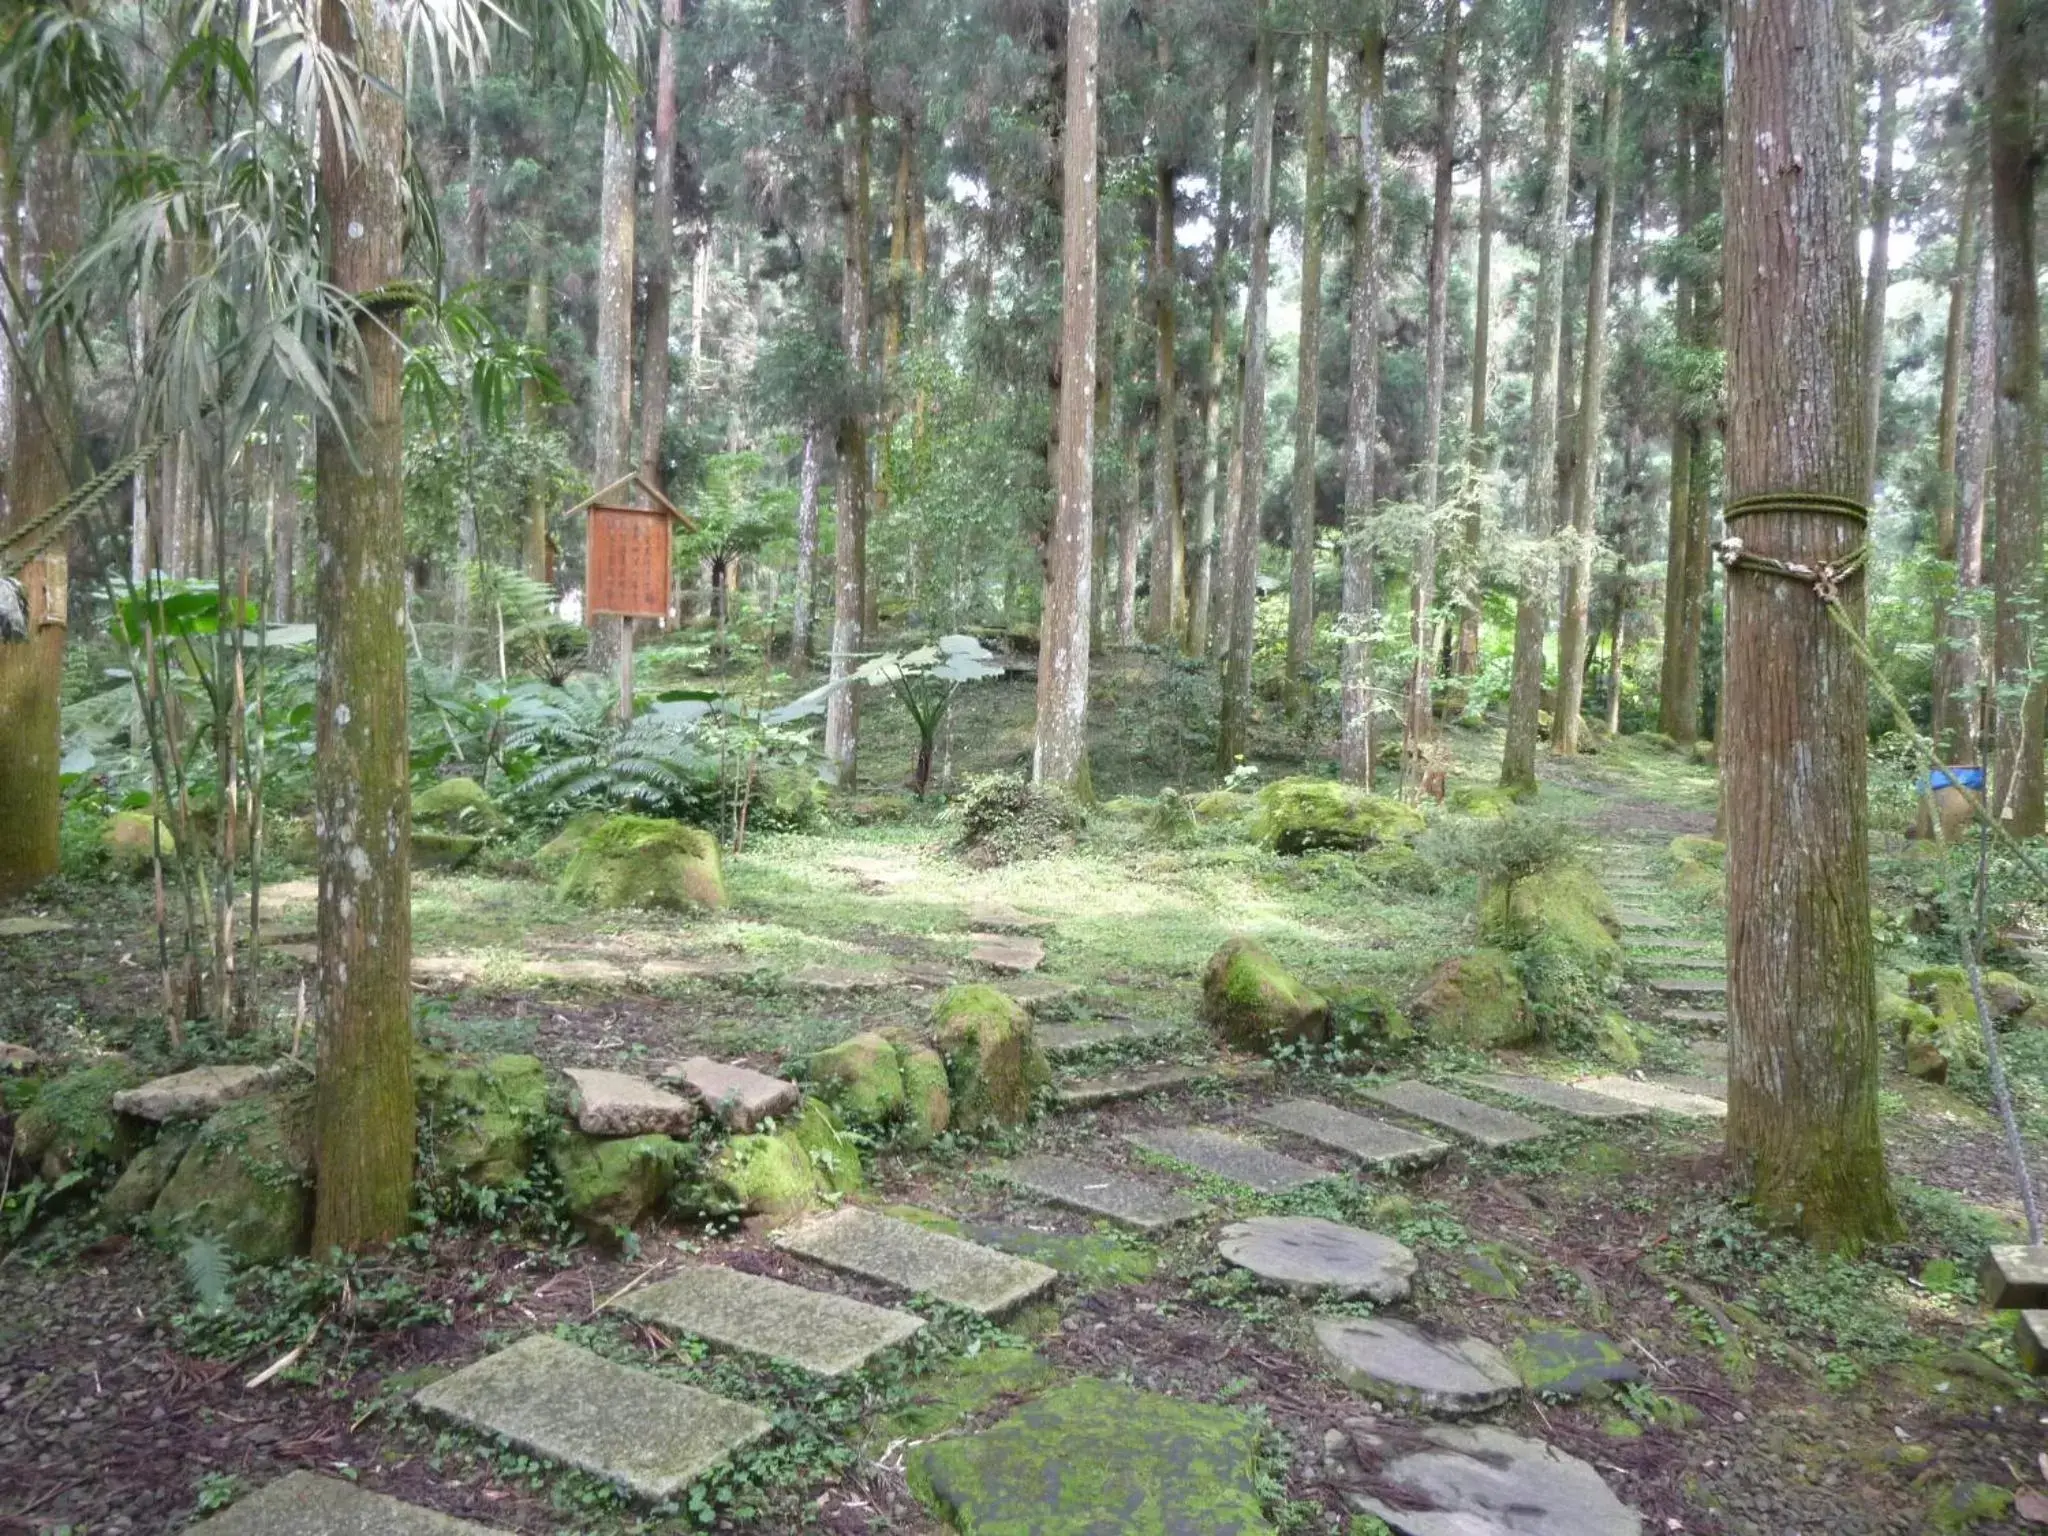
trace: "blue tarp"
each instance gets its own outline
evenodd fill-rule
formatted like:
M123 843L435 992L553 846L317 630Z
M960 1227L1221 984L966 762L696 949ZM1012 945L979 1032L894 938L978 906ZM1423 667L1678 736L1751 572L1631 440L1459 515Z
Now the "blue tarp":
M1929 777L1928 789L1936 790L1952 786L1982 793L1985 787L1985 770L1979 766L1959 767L1935 770Z

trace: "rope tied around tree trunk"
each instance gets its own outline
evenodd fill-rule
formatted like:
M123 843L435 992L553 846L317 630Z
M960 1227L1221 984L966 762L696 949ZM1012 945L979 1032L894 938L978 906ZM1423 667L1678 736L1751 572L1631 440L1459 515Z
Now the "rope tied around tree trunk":
M1840 560L1810 564L1751 553L1741 538L1731 533L1714 545L1717 556L1727 570L1748 570L1798 581L1810 586L1818 600L1831 608L1839 603L1845 584L1867 565L1871 547L1865 542ZM1868 526L1868 508L1850 498L1815 492L1779 491L1743 497L1729 504L1723 515L1724 524L1731 524L1742 517L1772 512L1831 515L1851 520L1859 526Z

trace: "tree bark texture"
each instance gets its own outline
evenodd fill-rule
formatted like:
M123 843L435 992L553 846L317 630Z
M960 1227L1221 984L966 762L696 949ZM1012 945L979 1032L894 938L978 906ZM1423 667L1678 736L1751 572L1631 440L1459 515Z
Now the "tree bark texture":
M595 485L603 488L623 478L636 465L632 447L632 353L635 287L637 142L632 101L607 101L602 141L599 249L592 428ZM592 637L591 664L600 671L623 665L631 640L630 621L614 615L587 615ZM638 58L638 37L633 7L620 5L613 7L608 44L622 60ZM622 687L619 706L622 717L630 717L632 702Z
M1311 36L1305 108L1301 300L1298 337L1297 392L1290 511L1290 599L1286 667L1286 694L1290 715L1297 715L1307 701L1314 626L1316 471L1320 384L1324 193L1327 158L1328 34L1318 28Z
M1443 0L1443 39L1436 81L1435 166L1432 223L1427 272L1423 453L1418 493L1423 525L1411 576L1410 628L1413 662L1404 704L1402 784L1405 797L1419 798L1427 769L1427 749L1434 736L1433 681L1437 647L1435 627L1438 508L1448 335L1448 301L1456 152L1457 96L1462 0Z
M1137 645L1137 584L1142 538L1146 520L1142 448L1142 431L1139 411L1134 406L1126 411L1122 459L1125 473L1125 490L1120 502L1117 529L1116 636L1118 645L1127 648Z
M856 396L839 419L837 433L837 478L834 578L835 599L828 678L839 686L828 702L824 747L828 772L842 789L852 789L856 780L860 689L847 680L860 664L865 596L868 480L867 424L863 401ZM863 393L867 385L871 212L871 107L867 74L871 0L845 0L850 70L843 103L841 188L844 232L841 335L850 386Z
M1597 516L1598 473L1603 439L1603 407L1607 353L1606 324L1621 143L1622 88L1627 39L1627 0L1610 0L1600 145L1601 158L1589 268L1583 371L1577 414L1577 448L1574 461L1573 524L1559 628L1559 672L1553 716L1552 749L1557 756L1576 757L1582 733L1581 713L1588 660L1593 557Z
M1492 248L1497 219L1493 178L1494 122L1492 88L1483 68L1477 78L1479 125L1477 152L1478 208L1474 278L1474 320L1467 447L1468 496L1471 503L1464 520L1460 555L1462 603L1454 669L1457 677L1471 677L1478 672L1481 637L1481 589L1479 563L1483 528L1480 507L1481 479L1492 461L1492 447L1488 435L1492 326Z
M675 245L677 106L677 55L683 18L682 0L662 0L657 55L654 107L654 157L650 222L644 262L646 285L641 375L640 473L645 482L666 491L661 447L671 398L672 370L670 352Z
M1930 736L1944 763L1971 762L1976 754L1973 695L1976 681L1975 626L1957 611L1965 596L1961 509L1965 497L1960 460L1961 426L1966 385L1975 411L1976 359L1980 349L1991 357L1991 314L1984 313L1982 335L1977 332L1977 302L1989 299L1991 284L1978 278L1982 257L1975 213L1981 192L1974 156L1958 211L1956 256L1951 276L1937 424L1937 458L1934 494L1936 556L1953 571L1953 584L1937 587L1934 620L1935 655L1931 692ZM1980 508L1974 532L1981 580L1982 524Z
M355 325L360 372L340 385L341 424L320 413L316 449L316 614L319 630L314 805L319 884L317 932L319 1012L314 1120L316 1183L313 1249L356 1249L401 1235L407 1224L416 1138L411 1060L410 797L402 481L401 356L393 314L364 311ZM327 280L343 294L371 293L398 282L403 270L405 120L402 99L386 90L363 89L354 134L331 118L323 123L318 192L325 216ZM403 69L402 17L392 0L352 7L344 0L322 0L321 40L372 80L398 80Z
M1257 5L1248 232L1250 248L1241 357L1237 439L1229 491L1230 524L1225 539L1227 640L1223 654L1219 763L1227 773L1248 748L1252 698L1252 667L1256 625L1259 528L1266 458L1265 419L1267 304L1270 269L1274 119L1274 44L1265 0Z
M807 670L811 657L814 595L819 526L818 499L820 476L817 447L817 428L806 428L800 472L796 528L796 561L794 573L790 663L798 674Z
M1538 169L1544 188L1535 226L1538 262L1532 329L1533 350L1528 457L1523 517L1528 534L1541 539L1554 532L1557 487L1559 353L1564 275L1569 256L1565 215L1569 196L1570 52L1574 10L1571 0L1548 0L1544 55L1543 128ZM1508 713L1501 774L1501 785L1517 792L1533 792L1547 625L1548 561L1529 559L1521 576Z
M1085 794L1087 789L1086 731L1090 658L1091 579L1094 535L1093 494L1097 351L1098 173L1097 155L1099 0L1069 0L1063 131L1061 364L1056 512L1048 540L1046 594L1042 618L1033 775L1037 782Z
M1379 238L1383 198L1380 108L1384 82L1385 40L1380 6L1374 3L1356 63L1361 191L1353 210L1349 311L1349 389L1344 464L1344 535L1342 556L1339 772L1344 781L1371 788L1373 764L1372 632L1378 618L1372 532L1378 431L1379 354L1382 302Z
M1987 0L1987 105L1997 343L1994 583L1995 595L1994 675L1997 701L1996 748L1993 782L1997 813L2015 836L2034 836L2044 831L2044 706L2048 696L2036 672L2035 638L2043 624L2042 519L2043 433L2036 207L2039 161L2035 101L2044 64L2048 64L2048 28L2030 0Z
M1183 502L1179 436L1179 409L1176 346L1176 294L1177 274L1175 168L1162 158L1156 166L1152 268L1156 383L1158 402L1155 430L1152 535L1145 634L1148 641L1163 645L1184 623L1187 540ZM1160 42L1162 74L1168 65L1164 37Z
M1866 41L1876 60L1878 102L1872 126L1874 138L1873 172L1869 188L1871 247L1863 293L1862 332L1864 503L1874 505L1877 493L1879 464L1879 440L1885 360L1885 316L1890 276L1889 246L1893 195L1893 175L1897 121L1898 70L1894 58L1895 0L1881 0L1876 19L1876 35Z
M1225 403L1235 376L1227 350L1229 294L1228 266L1232 215L1229 167L1238 137L1239 101L1235 90L1228 94L1223 107L1217 171L1218 210L1212 243L1209 339L1203 426L1203 488L1192 543L1189 609L1184 651L1189 656L1208 655L1214 646L1219 501L1228 451L1225 427Z
M523 546L525 573L537 582L549 579L548 532L549 507L545 492L537 487L529 498ZM527 280L525 323L525 342L545 354L549 327L549 288L545 259L535 252ZM529 433L538 431L544 418L540 382L534 378L522 384L522 424Z
M1825 1245L1853 1248L1895 1229L1877 1118L1878 1058L1866 843L1866 677L1850 642L1808 583L1738 565L1728 573L1722 752L1727 849L1729 1068L1728 1150L1748 1169L1759 1211ZM1742 499L1799 492L1860 501L1865 489L1857 243L1857 157L1853 0L1749 0L1730 10L1726 92L1728 167L1723 179L1729 532L1750 554L1815 566L1848 558L1868 537L1862 518L1815 506L1744 512ZM1843 615L1860 628L1866 600L1861 573L1842 586Z
M1975 763L1980 755L1976 731L1975 702L1984 672L1984 644L1976 609L1983 580L1989 477L1993 446L1996 387L1995 324L1992 275L1985 252L1973 281L1969 399L1958 447L1959 506L1954 537L1955 597L1946 614L1942 649L1937 658L1936 685L1949 708L1933 738L1948 763Z

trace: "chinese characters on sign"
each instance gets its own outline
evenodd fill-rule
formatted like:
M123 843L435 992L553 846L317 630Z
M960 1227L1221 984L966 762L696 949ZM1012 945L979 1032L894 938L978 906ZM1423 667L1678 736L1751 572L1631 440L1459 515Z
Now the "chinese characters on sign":
M587 612L662 619L667 617L671 566L672 513L664 509L595 505L588 510Z

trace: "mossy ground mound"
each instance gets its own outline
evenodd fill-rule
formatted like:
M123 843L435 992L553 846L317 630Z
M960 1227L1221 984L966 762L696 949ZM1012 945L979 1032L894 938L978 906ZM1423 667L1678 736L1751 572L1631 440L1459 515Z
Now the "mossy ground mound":
M476 780L466 777L455 777L438 781L413 797L411 808L414 827L482 836L501 830L506 820L504 814Z
M1564 864L1517 881L1507 893L1497 889L1482 898L1482 929L1516 951L1516 970L1534 1015L1533 1022L1544 1030L1561 1031L1592 1026L1604 1010L1604 999L1623 970L1624 956L1612 903L1592 872L1577 864Z
M1434 970L1414 1004L1414 1012L1427 1023L1432 1038L1482 1049L1504 1048L1527 1044L1537 1037L1537 1024L1531 1015L1513 957L1501 949L1485 948L1445 961Z
M1328 999L1299 982L1264 948L1250 939L1238 938L1227 942L1209 961L1203 976L1203 1018L1226 1042L1243 1050L1265 1052L1277 1045L1292 1043L1320 1044L1329 1038L1332 1010Z
M830 1199L859 1189L864 1175L858 1147L832 1111L820 1101L811 1098L791 1122L773 1132L732 1137L718 1152L710 1168L711 1185L727 1202L750 1213L785 1218L816 1208Z
M114 868L133 876L139 876L150 871L157 848L167 862L176 856L177 848L170 826L145 811L119 811L108 817L100 831L99 845Z
M94 1161L117 1161L126 1149L125 1132L111 1105L114 1094L135 1084L137 1075L124 1061L109 1059L81 1067L40 1085L32 1102L19 1113L14 1126L12 1157L17 1164L35 1169L49 1182Z
M644 907L687 911L720 907L725 901L717 844L710 834L669 820L631 815L612 817L590 832L570 861L558 885L558 895L604 909Z
M312 1219L311 1142L309 1107L299 1096L249 1098L224 1107L205 1122L151 1208L151 1222L161 1237L176 1242L195 1235L210 1238L250 1263L273 1263L306 1251Z
M558 1141L552 1154L568 1213L588 1235L601 1241L611 1241L621 1232L630 1230L662 1208L695 1164L693 1149L663 1134L621 1138L596 1138L569 1131Z
M933 1040L946 1068L950 1094L950 1120L954 1129L971 1135L1023 1124L1030 1118L1035 1094L1053 1080L1049 1063L1035 1038L1030 1014L1009 996L984 984L953 987L940 1002L933 1015Z
M590 810L577 813L561 826L553 837L535 853L535 864L544 870L560 871L565 869L593 832L609 819L606 811Z
M1361 850L1419 834L1425 826L1420 813L1397 801L1377 797L1356 786L1325 779L1298 777L1278 781L1260 790L1253 819L1253 834L1278 852L1291 855L1319 848Z
M477 1064L459 1064L432 1052L415 1052L414 1073L421 1124L421 1176L436 1182L455 1182L495 1189L511 1188L526 1178L534 1146L550 1130L547 1071L536 1057L520 1054L497 1055Z

